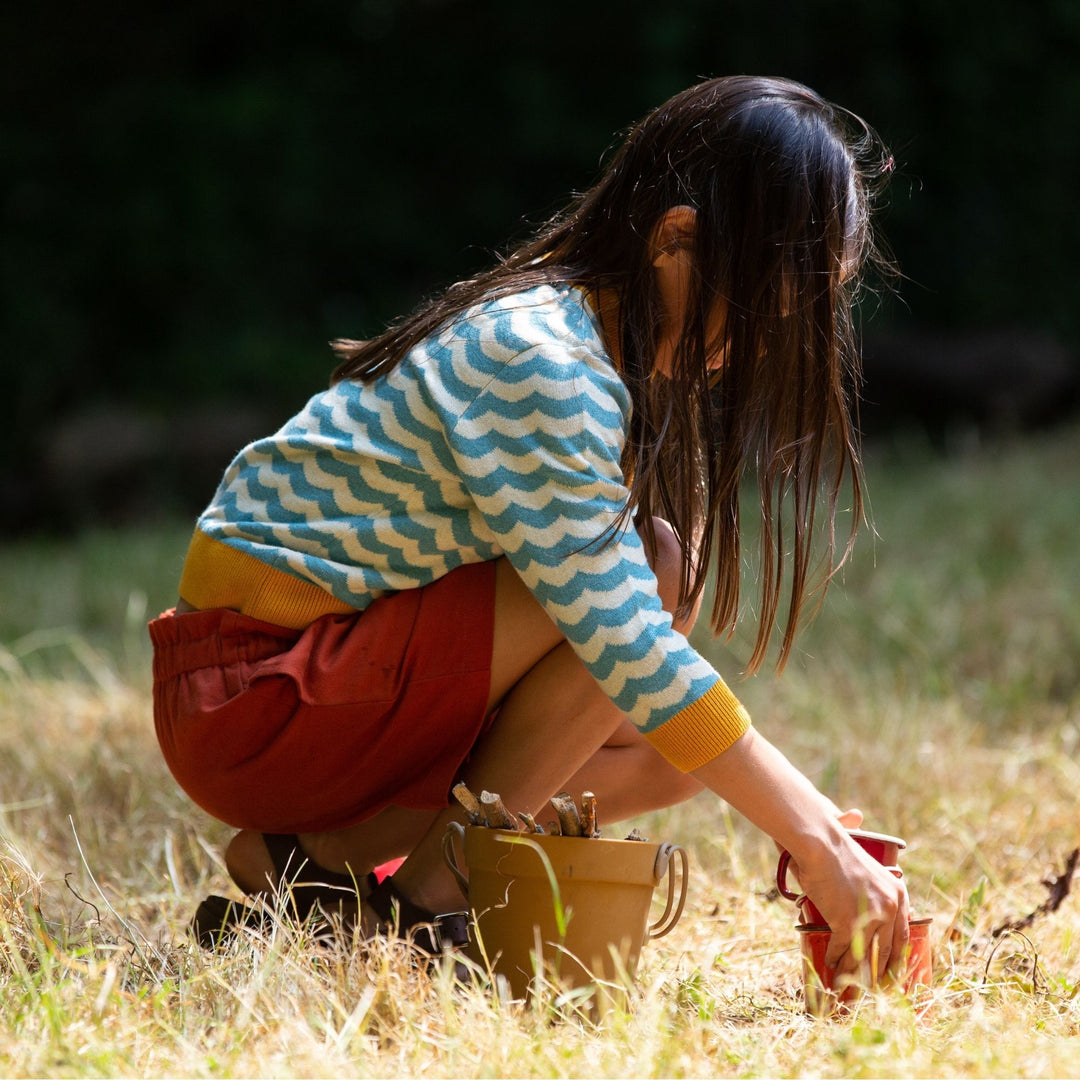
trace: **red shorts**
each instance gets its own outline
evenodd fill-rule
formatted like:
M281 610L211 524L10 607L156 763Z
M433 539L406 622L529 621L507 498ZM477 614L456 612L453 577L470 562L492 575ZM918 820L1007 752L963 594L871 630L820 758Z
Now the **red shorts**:
M171 610L149 624L154 651L154 710L157 735L168 766L187 795L212 816L235 827L282 833L331 831L362 821L389 805L435 810L446 806L458 771L485 727L493 633L495 562L463 566L428 586L382 597L361 614L324 616L303 630L290 630L223 609L177 615Z

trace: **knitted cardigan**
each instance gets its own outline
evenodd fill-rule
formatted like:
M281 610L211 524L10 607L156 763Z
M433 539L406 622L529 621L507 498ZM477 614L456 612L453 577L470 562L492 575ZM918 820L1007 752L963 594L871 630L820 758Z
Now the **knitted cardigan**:
M674 765L688 771L720 754L748 728L750 718L710 664L673 628L635 528L625 519L616 524L629 496L620 463L631 409L629 394L603 344L597 314L580 288L544 286L480 303L415 348L390 372L370 382L343 380L315 397L275 435L255 441L237 454L197 526L179 594L198 607L231 606L272 622L299 628L323 613L364 609L381 594L426 585L464 564L506 556L612 701Z

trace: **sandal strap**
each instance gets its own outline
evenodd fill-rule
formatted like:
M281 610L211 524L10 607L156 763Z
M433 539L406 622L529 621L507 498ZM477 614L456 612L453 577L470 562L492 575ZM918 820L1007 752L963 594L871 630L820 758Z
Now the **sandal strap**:
M288 888L297 916L302 922L316 905L337 904L350 898L356 898L361 881L365 883L369 892L379 884L373 872L358 880L351 874L331 871L322 867L303 852L296 834L263 833L263 839L271 858L279 889Z
M436 915L418 906L398 890L392 877L388 877L375 887L365 901L385 924L393 928L398 936L409 939L420 950L433 956L441 955L445 949L456 948L468 944L468 912L455 912Z
M417 926L434 923L435 915L412 902L399 891L391 877L386 879L375 887L365 901L385 923L394 925L402 936Z
M243 928L261 932L267 930L267 918L264 912L243 903L218 895L209 895L201 902L190 921L190 928L203 948L213 950L232 941Z

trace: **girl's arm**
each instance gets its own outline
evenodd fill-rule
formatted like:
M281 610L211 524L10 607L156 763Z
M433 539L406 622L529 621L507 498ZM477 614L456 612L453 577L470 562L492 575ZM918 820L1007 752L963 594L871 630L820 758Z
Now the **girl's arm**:
M872 940L877 936L877 973L883 972L891 961L899 964L908 935L908 901L905 886L849 838L835 806L762 735L751 728L723 753L694 771L693 775L789 852L798 868L799 883L821 912L832 931L825 963L842 973L853 973L860 963L851 947L853 937L860 928L870 956Z

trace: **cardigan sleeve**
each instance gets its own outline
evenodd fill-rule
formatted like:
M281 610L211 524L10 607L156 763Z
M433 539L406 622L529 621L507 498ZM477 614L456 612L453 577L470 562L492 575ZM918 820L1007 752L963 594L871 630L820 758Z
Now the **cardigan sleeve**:
M690 646L660 602L655 578L636 530L622 513L628 497L620 463L630 405L627 391L606 357L584 343L571 343L534 331L519 336L534 343L491 364L469 408L447 425L449 446L471 496L501 548L608 696L664 755L680 768L692 770L723 751L749 727L749 717L715 670Z

